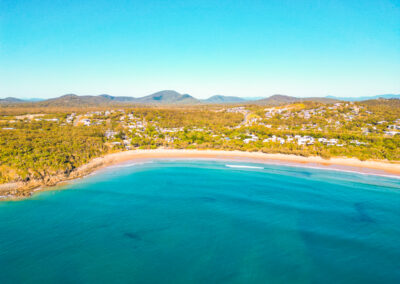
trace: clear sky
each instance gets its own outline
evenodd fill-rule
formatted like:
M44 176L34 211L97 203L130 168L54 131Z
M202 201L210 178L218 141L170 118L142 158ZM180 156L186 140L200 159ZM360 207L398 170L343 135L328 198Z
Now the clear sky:
M400 0L294 0L290 1L282 0L218 0L191 1L187 0L113 0L105 1L63 0L0 0L0 97L14 96L23 98L42 97L54 97L68 93L91 95L106 93L112 95L141 96L165 89L172 89L201 98L217 94L241 96L267 96L275 94L283 94L295 96L360 96L390 93L400 93Z

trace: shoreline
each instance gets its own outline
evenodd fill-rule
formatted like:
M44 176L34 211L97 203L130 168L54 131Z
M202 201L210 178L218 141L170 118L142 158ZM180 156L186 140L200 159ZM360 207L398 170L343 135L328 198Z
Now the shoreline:
M45 181L34 180L27 183L19 182L15 182L0 184L0 201L5 200L18 200L24 198L29 197L34 193L67 183L72 180L82 178L104 168L118 164L134 160L177 159L208 159L270 164L288 166L292 166L351 172L362 174L384 176L394 178L400 178L400 162L378 161L361 161L355 158L333 158L326 160L317 156L312 156L308 157L286 154L273 154L258 152L253 152L218 150L157 149L152 150L133 150L108 154L94 159L88 163L76 169L67 176L50 177Z

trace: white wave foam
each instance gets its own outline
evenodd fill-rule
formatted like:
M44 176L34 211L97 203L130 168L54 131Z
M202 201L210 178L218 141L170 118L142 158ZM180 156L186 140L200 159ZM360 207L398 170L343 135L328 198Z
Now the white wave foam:
M240 165L236 165L226 164L225 166L232 168L242 168L257 169L264 169L264 167L252 166Z
M282 163L278 164L280 165L290 167L299 168L314 169L328 171L332 171L348 173L357 174L368 176L376 176L390 178L396 179L400 179L400 176L397 175L383 174L372 172L366 172L354 170L342 169L335 168L327 166L317 166L301 165ZM271 165L277 165L272 163L267 163Z
M123 168L135 166L140 165L147 164L151 162L144 162L140 163L136 162L134 163L123 164L115 165L108 168Z
M385 174L383 173L367 172L352 170L344 169L332 168L334 167L319 166L301 165L284 163L280 163L279 165L298 168L316 169L319 170L333 171L349 173L355 174L359 174L367 176L376 176L383 177L387 178L400 179L400 176L396 175ZM264 169L264 167L251 166L241 165L236 165L226 164L225 166L232 168L247 168L260 169ZM271 165L275 165L277 164L271 163L265 163Z

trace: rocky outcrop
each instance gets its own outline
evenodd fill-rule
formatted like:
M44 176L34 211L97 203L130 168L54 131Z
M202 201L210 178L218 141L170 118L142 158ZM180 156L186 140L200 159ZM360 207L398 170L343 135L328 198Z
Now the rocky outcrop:
M42 187L50 187L69 180L78 178L82 177L91 173L95 170L101 167L105 164L104 160L101 156L100 158L96 158L87 164L83 165L80 167L69 172L65 172L54 175L44 175L39 179L31 179L27 181L9 182L11 183L0 184L0 199L17 199L31 196L35 189Z

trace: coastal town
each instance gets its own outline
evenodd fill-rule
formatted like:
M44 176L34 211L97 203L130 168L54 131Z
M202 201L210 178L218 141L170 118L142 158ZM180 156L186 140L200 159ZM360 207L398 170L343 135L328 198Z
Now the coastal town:
M104 141L113 147L129 150L138 147L144 148L158 146L173 147L174 142L187 141L189 145L198 145L205 141L212 141L218 144L229 143L233 142L252 145L285 144L294 144L300 146L307 146L318 145L342 147L348 145L361 146L368 146L369 137L378 136L383 138L400 137L400 117L386 119L379 114L372 118L374 113L367 108L353 103L337 103L330 105L321 105L314 107L307 107L303 105L292 105L279 107L261 108L247 107L243 106L222 108L213 108L210 112L221 114L232 114L238 123L227 125L221 125L217 128L213 125L209 126L193 123L175 128L162 114L170 110L153 110L159 115L148 117L148 110L136 109L108 109L103 111L75 112L64 114L36 114L9 116L3 116L0 120L1 129L5 131L19 130L30 125L45 123L60 127L99 127L103 128ZM347 139L338 135L344 132L350 133L359 139Z
M329 103L305 102L267 106L248 104L185 106L107 106L91 108L46 109L3 108L0 117L0 183L40 179L60 173L66 175L97 157L112 153L140 149L182 149L215 150L289 154L306 157L317 156L326 159L334 157L356 158L360 160L377 160L396 161L400 160L400 100L377 100L368 102L339 102Z

